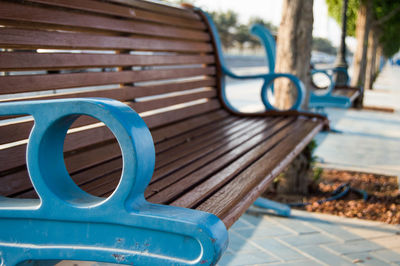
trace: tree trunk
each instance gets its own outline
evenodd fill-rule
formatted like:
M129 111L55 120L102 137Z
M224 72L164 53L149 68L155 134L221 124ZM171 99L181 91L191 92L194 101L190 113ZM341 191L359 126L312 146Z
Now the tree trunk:
M296 75L305 85L307 93L305 99L309 99L309 87L311 89L310 66L312 39L313 17L313 0L284 0L283 5L283 10L281 23L278 31L276 72L285 73L290 73ZM304 156L304 154L311 154L306 148L302 154L295 159L281 178L278 187L278 192L289 193L306 193L308 188L311 164L311 156ZM297 92L292 84L289 80L281 78L274 83L275 106L280 109L287 109L291 107L297 98ZM301 108L307 109L308 101L306 101Z
M372 4L371 0L365 0L361 2L358 12L356 24L356 33L357 45L353 60L353 76L351 80L351 86L364 86L365 79L366 65L367 50L368 42L368 35L371 23L372 17Z
M369 34L368 41L367 62L366 70L365 85L365 89L367 89L371 90L375 78L376 72L375 64L379 37L379 33L377 28L374 27L370 29Z
M287 73L291 73L300 78L306 86L307 90L305 99L309 99L309 90L311 81L310 74L310 66L312 37L313 15L313 0L284 0L283 5L283 10L281 23L278 32L276 72ZM290 81L282 78L277 80L274 85L275 105L280 109L287 109L291 107L297 98L297 93ZM301 108L307 109L308 101L306 101Z
M379 44L378 43L377 54L376 52L375 67L375 73L379 73L380 72L382 56L383 52L383 49L381 45Z

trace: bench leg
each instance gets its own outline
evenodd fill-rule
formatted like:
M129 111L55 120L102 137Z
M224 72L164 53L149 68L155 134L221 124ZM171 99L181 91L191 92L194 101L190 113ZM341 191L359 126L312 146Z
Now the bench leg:
M290 216L291 210L291 209L288 205L280 203L263 198L259 197L254 203L255 206L262 208L269 209L273 211L278 215L287 217Z

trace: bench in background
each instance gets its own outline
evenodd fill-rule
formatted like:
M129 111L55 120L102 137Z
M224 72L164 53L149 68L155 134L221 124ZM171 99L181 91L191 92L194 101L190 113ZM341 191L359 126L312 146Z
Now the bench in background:
M322 74L328 79L329 83L328 87L321 87L312 82L313 88L310 94L309 103L309 108L337 107L342 108L350 108L355 104L362 95L362 89L348 86L349 78L346 70L347 80L346 86L337 86L332 77L338 72L344 70L341 68L335 68L317 69L313 67L311 69L311 76ZM276 48L274 36L270 33L268 29L259 24L256 24L251 27L251 33L258 37L261 41L265 49L269 70L272 74L275 70Z

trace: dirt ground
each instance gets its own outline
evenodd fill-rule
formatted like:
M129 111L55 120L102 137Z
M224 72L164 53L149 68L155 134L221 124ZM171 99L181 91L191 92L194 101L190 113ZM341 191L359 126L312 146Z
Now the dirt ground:
M387 176L368 173L356 172L328 169L323 169L317 182L311 186L309 195L286 195L278 194L272 191L266 192L265 196L269 199L285 203L308 202L312 204L296 208L313 212L325 213L348 217L379 221L391 224L400 224L400 194L398 180L396 176ZM320 203L316 202L330 197L333 191L341 185L347 183L352 188L346 196L336 200ZM365 191L368 195L367 199L365 202L362 196L356 189Z

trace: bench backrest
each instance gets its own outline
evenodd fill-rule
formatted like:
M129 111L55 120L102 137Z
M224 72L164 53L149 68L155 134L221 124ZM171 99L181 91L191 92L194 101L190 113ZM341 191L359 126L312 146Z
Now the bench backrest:
M0 1L0 102L33 99L43 99L81 97L106 97L125 102L140 114L150 128L154 130L178 120L220 109L221 105L217 97L216 57L208 27L199 14L191 10L136 0L110 0L106 2L91 0L27 0L23 1ZM31 186L25 164L26 141L33 124L31 117L0 117L0 196L33 197L34 193ZM65 159L67 167L72 176L78 176L83 169L115 160L119 155L119 147L110 131L93 119L83 116L75 122L70 133L65 142ZM76 182L82 184L86 182L84 178L77 177ZM92 171L102 171L99 167Z

